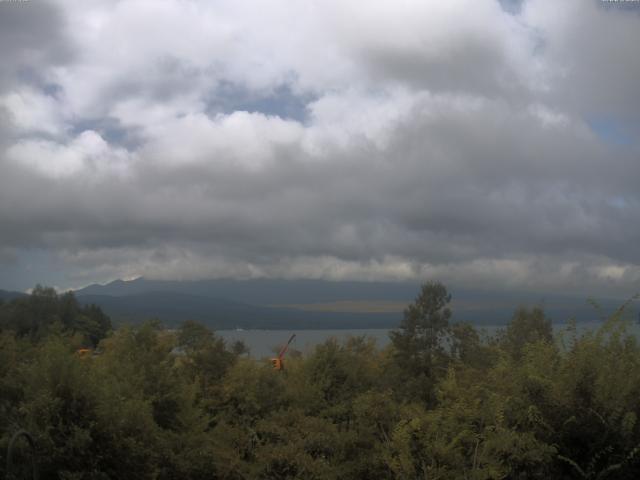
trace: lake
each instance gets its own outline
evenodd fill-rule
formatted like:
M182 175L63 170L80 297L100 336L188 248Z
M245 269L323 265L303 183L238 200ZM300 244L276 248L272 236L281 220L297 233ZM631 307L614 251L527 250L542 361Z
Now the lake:
M388 344L390 340L388 336L390 329L340 329L338 330L299 330L295 331L281 330L220 330L215 333L221 335L229 344L240 339L249 347L251 356L257 358L274 356L274 350L279 350L282 345L287 342L292 333L297 334L289 347L305 353L311 352L314 347L332 337L342 341L351 336L367 336L375 339L379 348Z
M305 353L310 353L316 345L323 343L329 338L334 337L340 341L344 341L351 336L365 336L375 339L378 347L384 347L389 344L389 329L329 329L325 330L299 330L295 331L281 330L217 330L216 334L221 335L229 344L240 339L249 347L251 356L258 358L274 356L274 350L278 350L289 338L294 332L296 336L289 347ZM505 327L505 325L482 325L476 327L479 331L483 331L492 336L497 330ZM602 324L598 322L587 322L577 324L579 332L595 329ZM633 323L630 330L635 336L640 336L640 325ZM556 332L563 330L568 325L564 323L558 323L553 325Z

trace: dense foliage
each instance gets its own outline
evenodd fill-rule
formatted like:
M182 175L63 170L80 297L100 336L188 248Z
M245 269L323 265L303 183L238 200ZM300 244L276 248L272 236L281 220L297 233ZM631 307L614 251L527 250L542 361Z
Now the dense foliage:
M450 324L449 294L441 284L428 283L407 311L388 348L380 349L368 338L351 338L342 343L332 339L316 347L312 354L288 356L284 372L273 371L269 363L247 356L242 345L231 346L198 323L186 322L178 331L170 331L153 322L109 332L108 321L96 307L79 308L72 295L59 296L46 289L0 306L0 447L3 456L11 434L23 427L35 436L42 479L358 479L638 478L640 463L640 347L618 311L596 331L579 334L574 324L555 337L542 309L519 309L505 330L490 338L466 324ZM77 350L89 343L98 344L93 355L78 355Z

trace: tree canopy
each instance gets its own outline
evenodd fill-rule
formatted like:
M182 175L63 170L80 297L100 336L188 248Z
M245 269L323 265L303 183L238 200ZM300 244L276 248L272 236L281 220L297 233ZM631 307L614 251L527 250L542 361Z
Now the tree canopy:
M519 309L505 330L491 337L469 325L453 322L449 293L441 283L427 283L406 311L388 347L380 349L370 338L329 339L309 353L288 358L286 371L274 371L267 360L248 357L243 346L233 346L199 323L185 322L178 330L167 330L155 321L113 329L97 307L80 307L72 296L39 287L30 297L0 304L0 455L4 456L9 439L19 429L27 429L35 439L41 478L82 479L494 479L500 478L635 479L640 472L640 346L620 311L594 331L581 332L572 324L554 335L542 309ZM97 346L98 355L79 356L76 349L87 342ZM5 477L5 457L0 458L0 476Z

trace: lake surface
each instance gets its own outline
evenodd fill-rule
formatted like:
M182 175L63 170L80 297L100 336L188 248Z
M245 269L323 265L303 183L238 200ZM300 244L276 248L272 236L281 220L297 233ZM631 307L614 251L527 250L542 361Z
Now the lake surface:
M363 336L375 339L377 346L381 348L389 344L389 329L328 329L324 330L299 330L295 331L281 330L217 330L216 334L221 335L229 344L240 339L249 347L251 356L255 358L272 357L294 332L296 336L289 347L305 353L310 353L316 345L320 344L333 337L342 342L350 337ZM488 335L494 335L496 331L505 327L505 325L482 325L475 328ZM578 332L597 329L603 323L597 322L577 323ZM640 338L640 325L632 323L629 331ZM564 323L556 323L553 331L560 332L568 326Z
M251 356L257 358L274 356L274 351L278 351L294 332L296 336L289 347L305 353L310 353L316 345L320 344L333 337L342 342L350 337L365 335L375 339L378 347L383 347L389 343L389 329L358 329L340 330L299 330L295 331L281 330L220 330L215 333L221 335L229 344L240 339L249 347Z

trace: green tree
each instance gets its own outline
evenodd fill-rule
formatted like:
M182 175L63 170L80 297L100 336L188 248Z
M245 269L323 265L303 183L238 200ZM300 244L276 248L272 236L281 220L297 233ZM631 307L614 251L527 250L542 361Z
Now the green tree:
M535 307L530 310L521 306L515 312L509 324L504 332L500 334L499 338L502 348L516 358L521 358L525 345L541 341L550 343L553 339L552 323L545 315L544 311L539 307Z
M96 305L81 306L72 292L68 292L60 295L52 288L37 285L29 296L18 298L0 306L0 330L10 330L20 337L28 338L35 342L45 339L50 334L60 330L73 334L76 333L82 336L82 343L86 346L96 347L100 340L106 337L112 328L110 318Z
M446 369L446 362L448 358L445 342L450 333L449 324L451 313L449 306L451 296L444 285L438 282L427 282L422 287L420 293L414 302L406 309L398 330L392 331L390 335L395 352L395 357L399 371L394 373L404 386L404 390L413 398L419 398L431 405L435 399L433 390L436 380Z
M228 350L225 341L205 326L197 322L191 321L184 321L178 332L177 346L181 354L179 363L190 379L199 385L199 391L201 398L206 400L220 395L220 391L223 377L235 362L238 356L236 352Z

